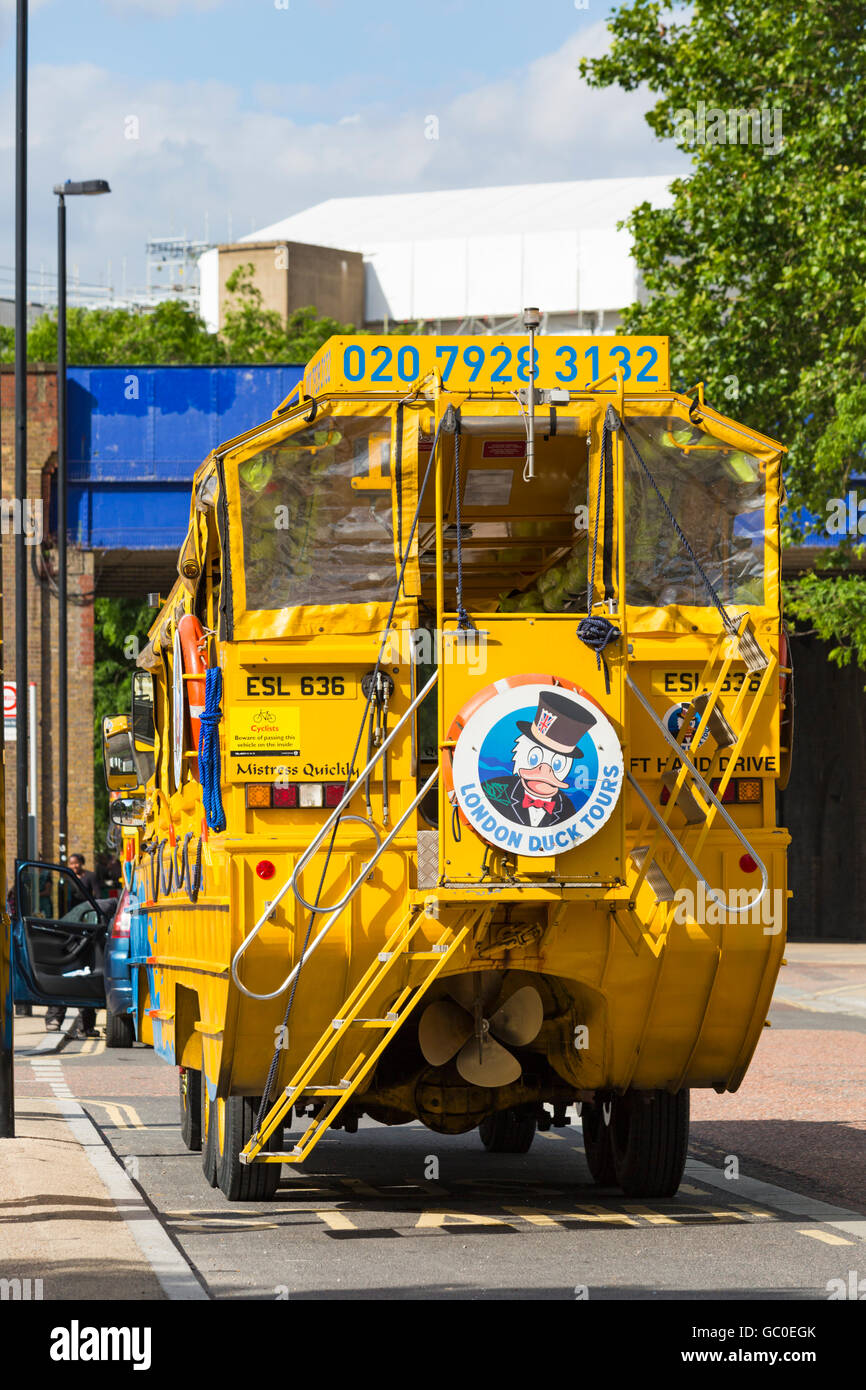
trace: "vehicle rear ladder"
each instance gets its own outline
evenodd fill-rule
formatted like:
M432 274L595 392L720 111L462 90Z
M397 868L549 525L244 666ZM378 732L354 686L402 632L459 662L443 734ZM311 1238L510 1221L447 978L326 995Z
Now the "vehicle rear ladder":
M452 957L459 951L469 933L491 915L491 908L471 907L464 910L453 925L440 925L435 942L417 949L415 939L420 927L435 920L435 909L413 907L384 945L333 1020L266 1115L258 1131L240 1154L241 1163L272 1162L297 1164L303 1161L369 1076L381 1055ZM262 1151L271 1136L289 1121L292 1108L309 1101L320 1104L297 1144L288 1152ZM358 1050L337 1085L317 1081L336 1050L350 1035Z

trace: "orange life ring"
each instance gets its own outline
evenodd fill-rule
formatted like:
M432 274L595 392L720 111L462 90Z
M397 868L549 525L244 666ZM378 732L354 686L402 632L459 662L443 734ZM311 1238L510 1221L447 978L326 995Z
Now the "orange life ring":
M480 690L463 705L454 718L446 734L447 743L455 743L471 717L485 704L504 690L527 685L557 686L575 693L604 713L603 707L581 687L575 683L549 674L531 673L502 678ZM471 823L458 806L454 788L451 749L447 746L443 751L442 776L449 804L457 808L460 821L474 829Z
M185 688L184 704L188 710L191 741L193 749L198 750L200 735L200 719L205 707L206 667L202 654L202 649L206 640L203 628L197 617L187 614L178 622L177 629L182 657L183 670L180 674ZM198 778L198 760L196 756L192 761L193 775ZM182 730L176 730L176 737L182 737Z

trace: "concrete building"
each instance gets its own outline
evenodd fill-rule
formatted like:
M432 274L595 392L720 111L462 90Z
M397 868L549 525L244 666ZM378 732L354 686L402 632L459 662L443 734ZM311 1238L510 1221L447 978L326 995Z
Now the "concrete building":
M364 316L365 271L361 253L301 243L286 239L267 239L227 244L207 253L201 258L200 267L217 265L217 290L216 301L217 327L222 328L224 306L227 298L226 281L235 269L245 264L253 264L256 287L262 292L266 307L277 310L284 322L297 309L314 305L322 316L332 317L343 323L361 324Z
M284 310L293 257L308 253L298 283L324 294L328 286L327 253L338 258L352 252L363 264L363 309L343 316L348 321L372 326L397 321L429 324L444 332L481 333L505 329L526 304L538 305L545 313L544 332L614 332L624 307L643 292L631 253L631 237L616 225L644 200L656 207L670 206L669 175L331 199L250 234L236 243L207 251L200 260L201 313L213 330L219 326L227 270L262 247L272 263L277 246L294 248L281 280L268 263L257 280L268 306ZM312 297L305 298L322 312L342 316Z

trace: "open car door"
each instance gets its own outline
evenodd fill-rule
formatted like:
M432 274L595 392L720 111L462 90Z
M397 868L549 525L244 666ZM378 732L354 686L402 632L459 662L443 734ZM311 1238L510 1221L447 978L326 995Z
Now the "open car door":
M15 895L12 917L14 998L18 1001L79 1008L104 1006L104 940L115 903L108 909L96 903L70 869L54 864L26 860L16 866Z

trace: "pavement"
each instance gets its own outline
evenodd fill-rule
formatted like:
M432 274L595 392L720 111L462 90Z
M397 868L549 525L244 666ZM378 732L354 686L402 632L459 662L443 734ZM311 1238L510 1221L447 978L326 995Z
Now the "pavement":
M866 1273L866 1200L862 1188L866 1142L866 945L790 944L769 1021L743 1085L735 1096L693 1091L690 1155L683 1188L671 1201L638 1203L590 1184L578 1124L538 1135L528 1155L487 1155L475 1133L446 1139L417 1124L388 1129L364 1119L356 1135L328 1134L302 1169L284 1168L281 1188L272 1202L228 1205L202 1178L199 1155L185 1151L178 1131L176 1073L145 1047L106 1051L104 1041L45 1034L43 1017L15 1018L17 1138L0 1142L0 1279L31 1281L29 1297L84 1300L461 1299L571 1299L581 1287L598 1299L826 1299L835 1279L850 1287L852 1271Z

